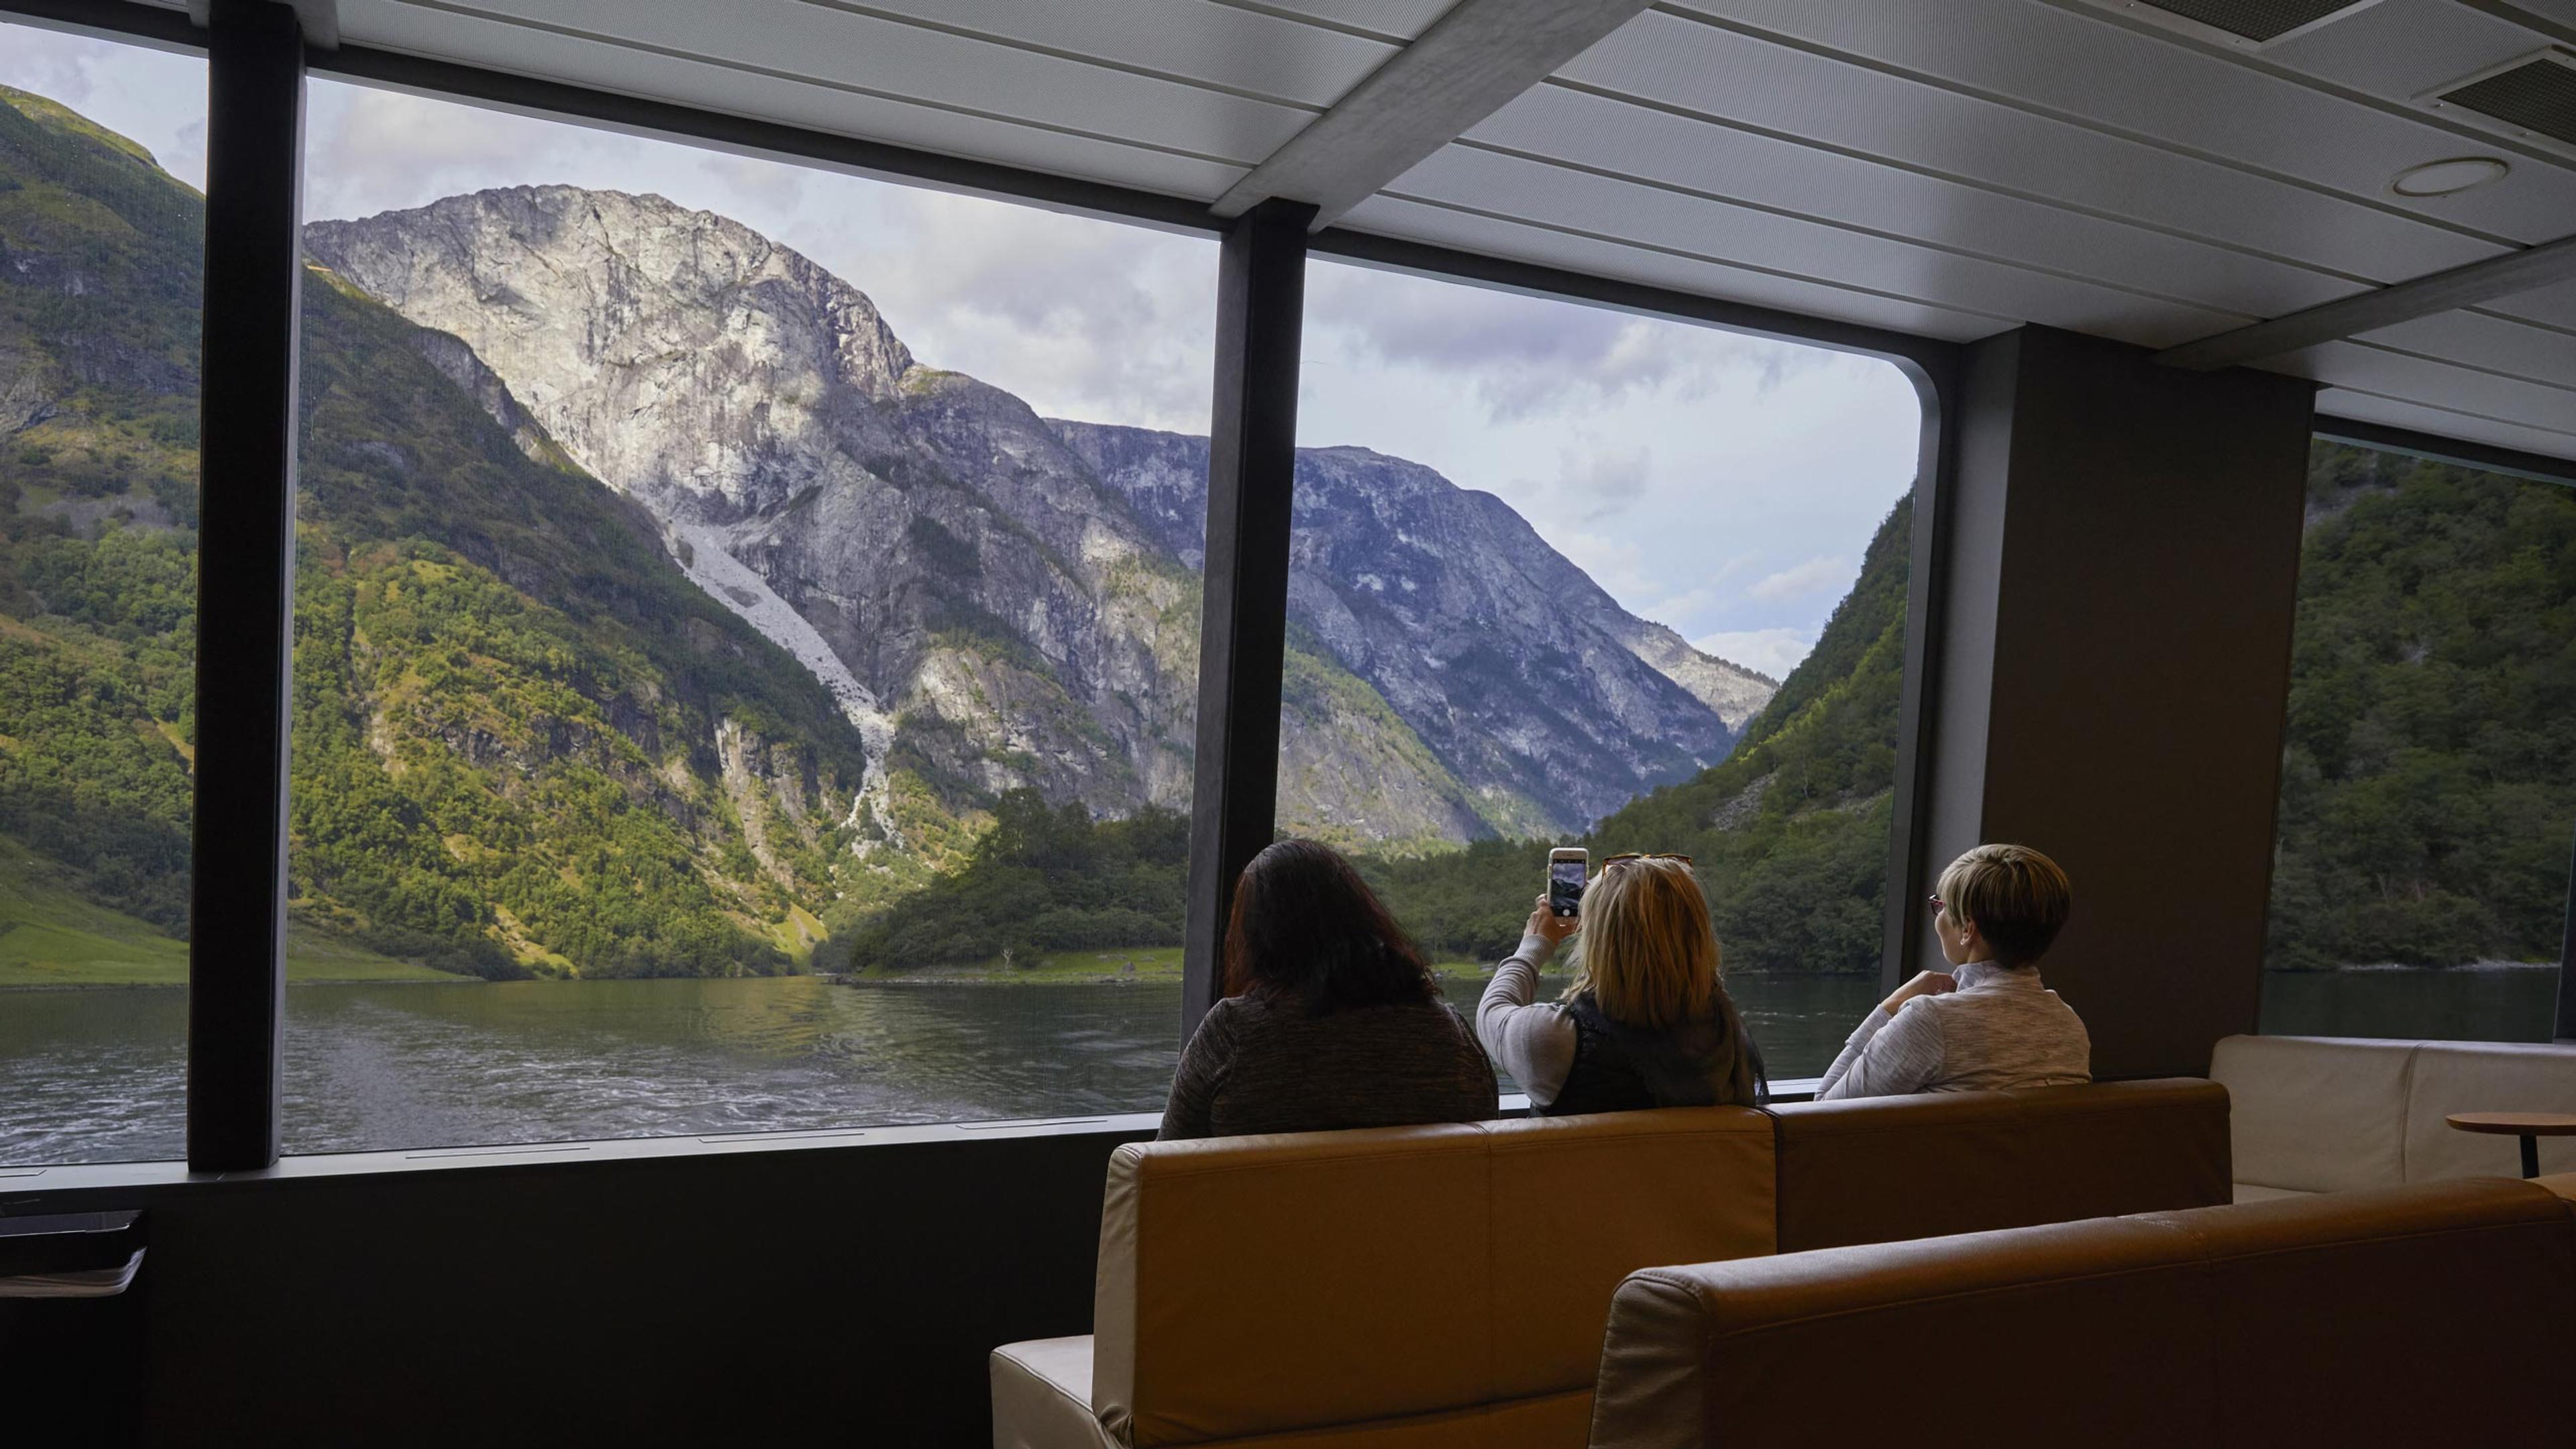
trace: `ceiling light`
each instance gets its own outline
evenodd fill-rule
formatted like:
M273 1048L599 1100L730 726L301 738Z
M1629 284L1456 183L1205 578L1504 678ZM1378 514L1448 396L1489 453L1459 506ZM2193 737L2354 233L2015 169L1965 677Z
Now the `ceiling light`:
M2492 157L2462 157L2426 163L2399 172L2391 181L2391 190L2397 195L2416 198L2444 197L2460 193L2503 177L2510 169L2505 161Z

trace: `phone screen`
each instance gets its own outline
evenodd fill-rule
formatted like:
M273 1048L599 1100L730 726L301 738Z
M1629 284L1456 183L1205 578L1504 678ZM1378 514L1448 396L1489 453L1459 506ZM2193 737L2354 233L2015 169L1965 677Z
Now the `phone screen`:
M1586 884L1587 861L1580 859L1552 860L1549 870L1549 895L1551 908L1558 917L1575 915Z

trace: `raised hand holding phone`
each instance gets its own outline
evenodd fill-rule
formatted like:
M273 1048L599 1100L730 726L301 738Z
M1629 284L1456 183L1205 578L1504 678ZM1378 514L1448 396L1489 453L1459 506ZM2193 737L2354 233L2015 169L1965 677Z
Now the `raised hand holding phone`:
M1534 898L1534 910L1525 925L1525 935L1538 937L1552 947L1560 944L1580 929L1580 919L1574 916L1561 916L1555 913L1550 896L1543 894Z

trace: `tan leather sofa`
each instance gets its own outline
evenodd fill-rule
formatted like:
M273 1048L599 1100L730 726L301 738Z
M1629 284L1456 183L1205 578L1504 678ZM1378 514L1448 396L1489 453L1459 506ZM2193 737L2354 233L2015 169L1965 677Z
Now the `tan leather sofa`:
M2576 1328L2576 1177L2541 1184L2488 1179L2252 1203L1644 1271L1618 1289L1606 1334L1590 1441L1595 1449L1876 1444L2267 1446L2288 1444L2560 1446L2576 1441L2576 1413L2563 1394Z
M2462 1133L2445 1125L2448 1114L2477 1111L2576 1112L2576 1046L2274 1036L2234 1036L2217 1043L2211 1074L2233 1098L2232 1152L2238 1201L2481 1176L2517 1176L2521 1168L2516 1138ZM2576 1138L2543 1139L2539 1160L2543 1173L2576 1172Z
M1188 1445L1581 1445L1610 1297L1625 1274L1649 1264L1769 1255L1785 1243L1872 1241L2035 1220L2063 1212L2118 1212L2225 1202L2229 1183L2225 1092L2198 1080L1749 1109L1715 1108L1120 1146L1110 1161L1092 1335L1008 1345L991 1357L995 1444L1006 1449Z

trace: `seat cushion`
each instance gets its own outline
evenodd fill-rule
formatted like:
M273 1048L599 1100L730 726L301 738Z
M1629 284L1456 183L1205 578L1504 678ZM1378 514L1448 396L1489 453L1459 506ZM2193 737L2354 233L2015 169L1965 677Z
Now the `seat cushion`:
M2210 1075L2230 1092L2234 1181L2311 1192L2394 1186L2404 1182L2404 1128L2410 1071L2419 1043L2407 1041L2235 1035L2217 1043Z
M1090 1335L1013 1343L992 1351L988 1361L995 1449L1115 1449L1095 1418L1089 1405L1094 1341Z
M2405 1121L2404 1176L2411 1183L2477 1176L2520 1176L2519 1139L2510 1136L2471 1134L2448 1127L2445 1118L2452 1113L2487 1111L2576 1113L2576 1046L2512 1043L2427 1042L2419 1044L2415 1054ZM2540 1166L2543 1173L2576 1171L2576 1137L2539 1139Z

